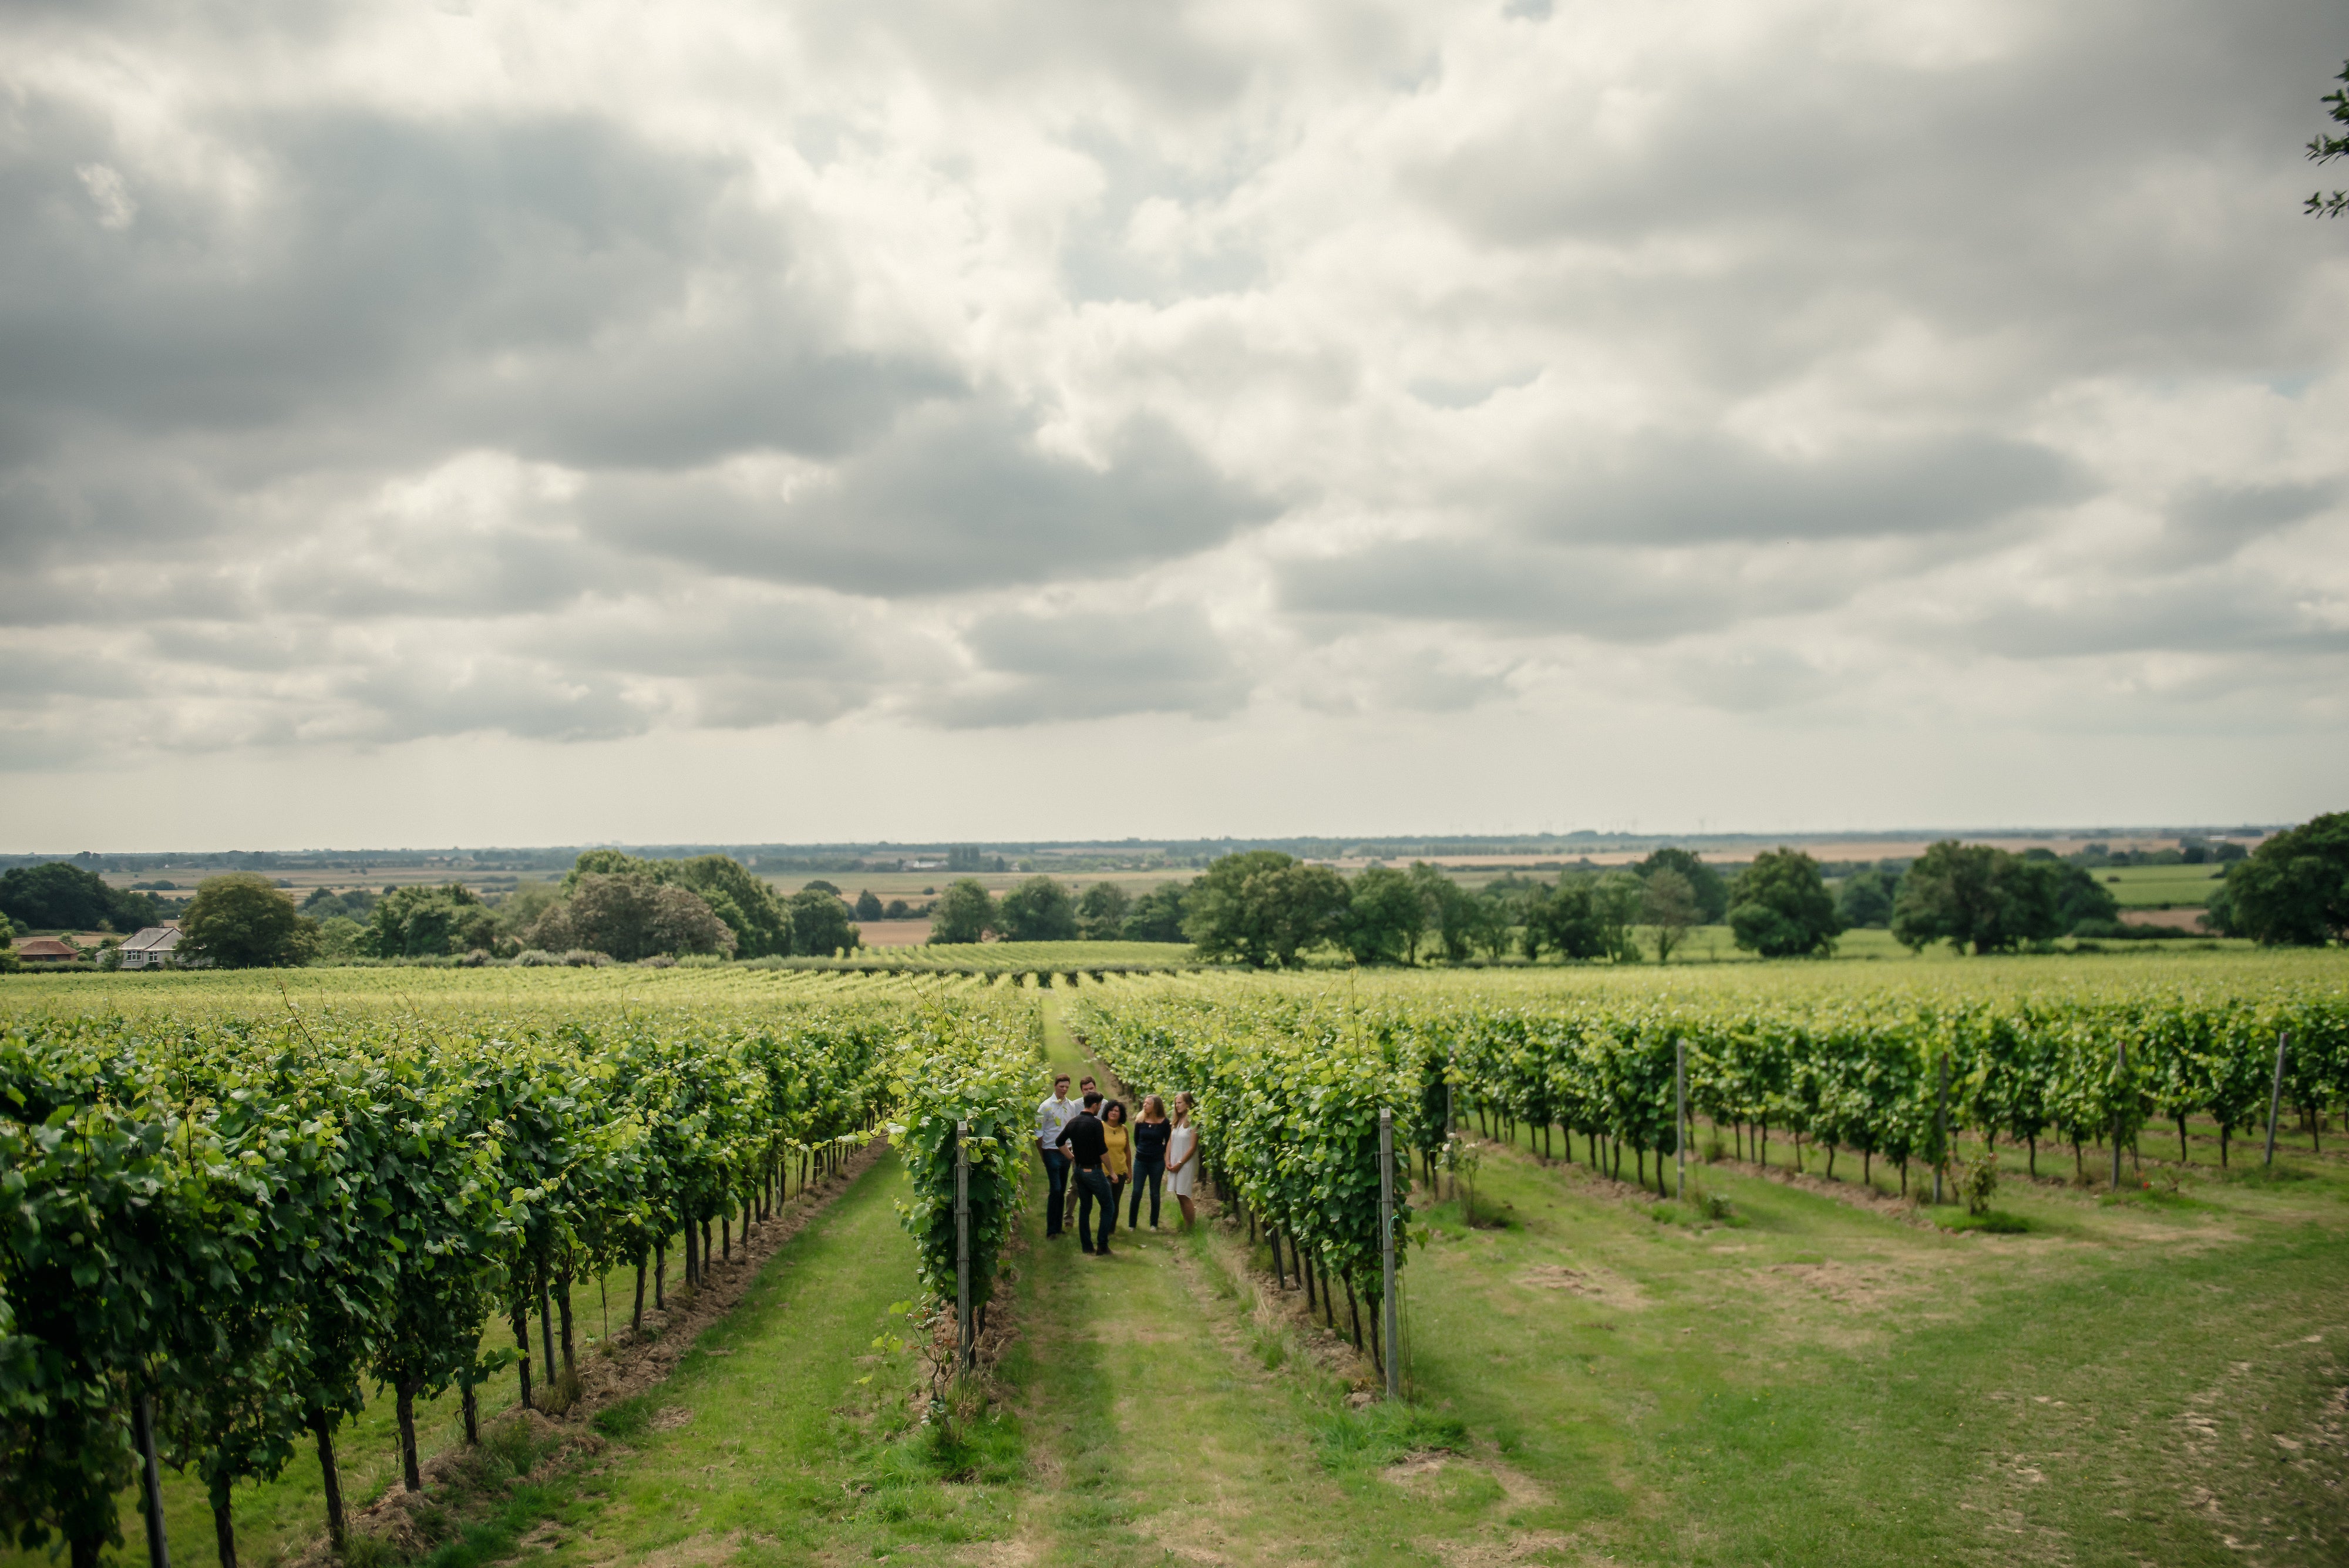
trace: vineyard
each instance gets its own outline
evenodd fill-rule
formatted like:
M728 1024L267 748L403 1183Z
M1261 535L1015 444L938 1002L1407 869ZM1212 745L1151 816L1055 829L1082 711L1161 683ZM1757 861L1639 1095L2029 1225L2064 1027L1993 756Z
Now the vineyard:
M2323 1411L2344 1388L2349 974L2336 954L2211 954L2126 960L1425 973L857 974L763 968L317 971L78 978L1 990L7 1521L18 1543L62 1542L78 1566L137 1539L149 1490L202 1496L222 1568L233 1568L241 1510L295 1489L311 1522L265 1538L274 1562L323 1525L328 1552L385 1568L335 1478L362 1432L383 1432L388 1496L429 1482L432 1441L507 1447L591 1419L626 1446L514 1494L505 1545L416 1547L445 1568L514 1556L528 1520L602 1519L596 1538L544 1537L585 1567L763 1531L791 1561L1005 1551L1090 1555L1076 1520L1132 1521L1143 1542L1256 1561L1319 1531L1347 1561L1523 1560L1971 1561L1971 1509L2039 1521L2077 1555L2222 1562L2229 1532L2281 1562L2338 1560L2326 1505L2349 1454ZM1112 1267L1040 1241L1031 1138L1042 1049L1062 1068L1104 1068L1122 1095L1195 1093L1214 1227L1132 1236ZM581 1392L591 1352L653 1334L712 1278L739 1282L756 1236L755 1275L659 1392L607 1410ZM993 1406L943 1399L964 1276L972 1330L1012 1333ZM1409 1402L1381 1416L1383 1251L1397 1241ZM1928 1197L1996 1156L2003 1235L1965 1229ZM767 1227L811 1191L842 1214L773 1251ZM823 1181L885 1131L889 1177ZM1390 1231L1380 1203L1381 1116L1392 1124L1398 1188ZM2077 1405L2119 1438L2087 1454L2056 1412ZM1978 1459L1961 1428L2040 1459ZM2015 1466L2076 1483L2024 1496ZM1674 1201L1679 1158L1706 1200Z
M477 1388L512 1366L522 1407L561 1410L575 1398L579 1359L573 1287L619 1266L634 1270L634 1319L666 1295L672 1249L687 1291L791 1196L865 1142L887 1109L917 1111L905 1137L924 1192L935 1186L936 1121L979 1115L988 1127L1022 1113L1034 1090L1033 1028L979 992L866 987L852 992L787 977L545 979L512 974L446 991L427 1012L393 976L299 997L273 979L188 977L138 1014L108 1012L96 987L80 1013L16 1021L0 1037L10 1355L0 1370L10 1429L8 1528L26 1547L61 1536L80 1568L119 1532L117 1497L143 1469L151 1490L159 1455L201 1474L210 1495L222 1563L234 1563L233 1491L239 1480L274 1477L304 1441L316 1445L330 1540L347 1539L333 1433L364 1404L363 1377L394 1393L406 1488L420 1488L413 1404L453 1386L461 1390L469 1440L478 1438ZM991 1249L1018 1206L996 1160L981 1207ZM511 1328L511 1349L490 1350L492 1322Z

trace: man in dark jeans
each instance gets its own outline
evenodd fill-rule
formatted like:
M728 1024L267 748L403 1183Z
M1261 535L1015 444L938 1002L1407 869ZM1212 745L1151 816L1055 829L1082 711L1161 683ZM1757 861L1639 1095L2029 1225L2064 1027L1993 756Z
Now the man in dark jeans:
M1109 1241L1116 1220L1116 1196L1102 1167L1107 1143L1098 1114L1103 1097L1097 1092L1087 1092L1082 1098L1082 1110L1067 1124L1058 1141L1061 1147L1068 1150L1074 1166L1073 1179L1078 1194L1078 1231L1081 1247L1087 1253L1104 1258L1110 1255ZM1098 1246L1094 1240L1093 1218L1097 1206L1100 1213Z
M1063 1230L1064 1201L1068 1185L1068 1155L1057 1145L1061 1134L1079 1110L1068 1095L1069 1077L1062 1073L1054 1079L1053 1093L1039 1107L1039 1147L1048 1175L1047 1238L1057 1238Z

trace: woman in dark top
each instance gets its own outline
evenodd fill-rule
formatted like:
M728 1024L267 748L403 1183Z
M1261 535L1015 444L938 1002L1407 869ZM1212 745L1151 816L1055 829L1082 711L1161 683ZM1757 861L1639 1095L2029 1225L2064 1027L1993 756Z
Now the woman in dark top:
M1150 1223L1153 1230L1159 1228L1161 1194L1165 1170L1167 1148L1172 1128L1160 1096L1154 1094L1143 1097L1141 1116L1133 1128L1133 1172L1128 1205L1128 1229L1136 1226L1145 1183L1150 1194Z

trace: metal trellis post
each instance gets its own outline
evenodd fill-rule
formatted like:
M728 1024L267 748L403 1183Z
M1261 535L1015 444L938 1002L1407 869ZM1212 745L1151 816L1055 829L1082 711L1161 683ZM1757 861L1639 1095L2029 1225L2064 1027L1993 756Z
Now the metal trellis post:
M1675 1084L1676 1115L1675 1133L1677 1198L1685 1200L1686 1171L1685 1147L1688 1125L1685 1087L1685 1039L1675 1039Z
M1938 1068L1939 1083L1936 1116L1936 1154L1933 1182L1933 1204L1939 1207L1943 1201L1944 1173L1950 1159L1948 1124L1948 1058L1945 1052L1939 1059Z
M2279 1032L2266 1140L2265 1164L2271 1168L2273 1161L2282 1085L2284 1075L2288 1033Z
M957 1122L955 1168L955 1214L957 1242L957 1286L958 1333L958 1370L968 1372L975 1359L970 1269L968 1180L969 1168L967 1142L970 1129L968 1120Z
M150 1568L170 1568L161 1499L153 1417L153 1399L151 1394L143 1391L135 1397L134 1411L135 1438L140 1449L140 1481Z
M1394 1231L1394 1176L1392 1110L1382 1107L1380 1114L1380 1182L1382 1252L1382 1310L1387 1397L1399 1399L1401 1392L1397 1271Z
M2120 1096L2126 1090L2127 1073L2127 1043L2125 1039L2116 1043L2116 1085L2112 1129L2112 1189L2117 1192L2121 1184L2122 1147L2125 1117Z

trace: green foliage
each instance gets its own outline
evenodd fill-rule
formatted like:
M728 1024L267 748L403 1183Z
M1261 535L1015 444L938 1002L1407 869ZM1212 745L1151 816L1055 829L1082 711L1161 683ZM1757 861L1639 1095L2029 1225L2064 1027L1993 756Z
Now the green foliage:
M1187 940L1184 927L1188 893L1186 886L1168 880L1135 900L1124 924L1123 934L1124 940L1142 942L1182 942Z
M2063 929L2058 897L2060 867L2033 864L1994 846L1945 841L1936 842L1902 878L1890 929L1897 939L1915 950L1940 940L1978 954L2011 950L2025 943L2054 940Z
M460 882L437 887L417 886L399 888L379 898L370 912L365 950L376 957L408 957L460 952L490 945L496 934L497 919L475 894Z
M647 859L608 848L582 852L560 888L564 899L573 899L587 877L639 877L659 886L681 888L696 895L730 930L734 940L730 945L702 935L690 939L704 945L653 948L651 951L728 951L742 958L782 955L809 950L796 947L792 914L766 882L730 857L714 854L683 859ZM624 955L596 943L533 940L530 945L557 950L575 944ZM690 919L673 900L671 919ZM837 889L825 882L822 889L837 895ZM828 952L842 943L837 941L820 950Z
M1960 1162L1956 1186L1958 1194L1970 1215L1988 1216L1999 1182L1999 1156L1996 1147L1985 1145L1976 1156Z
M1594 882L1587 877L1565 877L1548 898L1529 906L1521 940L1522 950L1529 961L1537 961L1547 952L1565 960L1582 961L1615 956L1596 902Z
M1063 941L1075 940L1079 933L1076 903L1066 886L1049 877L1034 876L1003 894L996 909L996 928L1005 940L1023 942Z
M1843 926L1814 857L1803 852L1784 847L1761 854L1737 878L1727 915L1737 946L1770 958L1819 955L1830 952Z
M1399 1241L1409 1220L1407 1149L1440 1140L1441 1130L1427 1124L1420 1058L1396 1049L1392 1034L1368 1026L1342 999L1311 992L1257 992L1231 981L1109 996L1089 992L1080 1008L1079 1032L1135 1095L1191 1090L1196 1097L1202 1166L1221 1189L1278 1231L1321 1256L1330 1271L1374 1300L1381 1290L1378 1149L1380 1109L1392 1112L1399 1185L1395 1215Z
M647 872L590 872L576 876L564 902L548 907L523 935L532 948L552 950L580 949L606 954L624 962L660 954L678 955L734 952L736 937L705 898L687 887L661 882Z
M969 944L980 942L986 934L998 929L995 903L984 885L974 877L963 877L949 884L936 904L932 914L931 942L940 944Z
M181 922L182 940L178 951L182 961L194 960L230 969L281 967L303 962L317 951L318 929L300 914L292 899L264 877L251 872L233 872L203 881Z
M1897 877L1881 869L1872 867L1855 872L1844 879L1837 894L1836 917L1843 929L1888 928L1893 912L1899 880Z
M151 893L113 888L95 873L63 860L12 867L0 877L0 912L22 929L110 929L126 933L160 922L162 908Z
M1308 865L1277 850L1237 853L1216 860L1192 888L1185 928L1203 958L1238 961L1260 969L1269 964L1293 965L1301 953L1343 933L1350 895L1346 882L1330 867Z
M1360 872L1351 884L1349 916L1342 942L1357 963L1375 964L1402 962L1414 953L1425 925L1426 912L1420 888L1409 874L1391 867L1375 866Z
M1133 902L1122 885L1102 880L1087 888L1076 902L1077 935L1085 940L1113 940L1122 939Z
M2321 133L2307 145L2306 153L2310 161L2321 164L2349 155L2349 135L2333 136ZM2320 191L2307 198L2304 210L2312 215L2339 216L2349 208L2349 192L2336 190L2328 197ZM2337 79L2345 86L2320 100L2330 106L2330 118L2337 123L2349 125L2349 62L2345 62Z
M1686 881L1700 918L1692 923L1720 924L1726 919L1731 901L1730 887L1718 871L1704 864L1697 853L1669 846L1653 851L1633 868L1645 880L1661 869L1675 872Z
M796 1006L772 991L730 1019L707 982L666 1012L571 982L554 1009L444 1010L419 1023L403 979L374 1012L359 989L331 1012L308 1012L273 982L262 991L232 975L190 973L109 981L161 987L184 1004L170 1027L100 1015L35 1016L0 1035L0 1261L6 1351L0 1368L0 1521L22 1545L63 1532L78 1555L119 1533L114 1506L129 1465L124 1410L140 1390L155 1394L168 1459L192 1465L222 1501L239 1478L273 1476L307 1438L306 1425L357 1409L362 1371L419 1395L483 1377L502 1361L478 1355L487 1318L514 1297L638 1257L652 1236L723 1211L743 1211L798 1153L854 1137L882 1103L911 998L878 989L861 1005ZM480 994L548 997L545 982L523 982Z
M793 952L800 955L817 956L853 950L860 945L861 938L850 920L848 907L835 892L806 887L787 900Z
M2229 934L2251 937L2263 945L2314 946L2349 939L2349 812L2323 815L2261 843L2248 858L2230 866L2221 889L2210 901L2211 924Z
M1040 1039L1033 1012L1025 1007L935 1004L916 1010L891 1086L900 1121L891 1128L891 1142L903 1158L912 1192L898 1207L902 1222L916 1242L917 1276L929 1299L951 1305L957 1302L957 1271L955 1189L957 1143L967 1157L973 1313L981 1310L991 1296L999 1254L1030 1190L1028 1154L1034 1104L1044 1095Z
M1670 866L1660 866L1646 873L1640 908L1640 922L1648 929L1660 962L1668 962L1672 951L1681 944L1702 914L1695 891L1686 876Z

